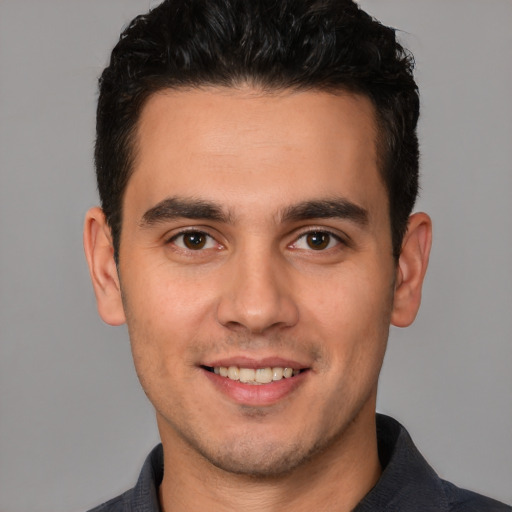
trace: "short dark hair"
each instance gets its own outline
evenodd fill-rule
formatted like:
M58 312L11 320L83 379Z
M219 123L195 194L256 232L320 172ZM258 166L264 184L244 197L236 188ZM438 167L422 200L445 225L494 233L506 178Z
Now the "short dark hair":
M388 193L393 255L398 258L408 219L417 197L419 154L416 127L419 115L419 95L412 73L414 65L412 55L398 43L394 29L384 26L362 10L351 0L166 0L149 12L135 18L123 32L99 81L100 89L97 112L97 131L95 161L101 204L112 232L115 258L118 262L123 195L133 167L137 122L147 99L154 93L167 88L191 88L205 86L235 87L248 83L267 91L289 89L335 92L346 91L363 95L372 101L376 112L378 165Z

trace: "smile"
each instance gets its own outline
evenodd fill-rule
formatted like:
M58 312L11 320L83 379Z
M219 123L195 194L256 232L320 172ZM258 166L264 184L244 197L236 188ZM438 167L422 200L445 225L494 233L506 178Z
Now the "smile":
M302 370L289 367L273 367L257 368L257 369L234 366L218 366L214 367L208 367L207 369L212 372L223 377L246 384L255 385L267 384L289 378L298 375Z
M311 368L300 363L273 357L256 361L242 357L237 357L213 362L201 365L204 375L213 385L219 391L230 400L240 405L258 407L274 405L307 383Z

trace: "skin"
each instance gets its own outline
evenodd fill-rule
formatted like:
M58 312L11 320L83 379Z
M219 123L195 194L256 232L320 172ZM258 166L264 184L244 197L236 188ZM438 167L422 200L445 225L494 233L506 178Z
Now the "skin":
M110 233L101 210L93 207L86 216L84 243L101 316L109 325L128 324L135 366L142 386L155 408L164 450L165 468L178 466L181 471L165 471L160 493L163 510L351 510L375 484L381 472L377 454L375 415L377 384L391 323L402 327L412 323L418 309L431 241L431 224L427 214L412 215L398 264L392 256L387 194L377 168L375 116L371 102L362 96L308 91L264 94L247 86L241 89L210 89L169 91L151 96L139 119L134 170L125 193L118 273L114 262ZM219 361L246 361L253 366L277 358L296 362L303 370L283 396L265 395L264 387L245 385L239 395L226 392L205 368ZM359 214L318 215L297 205L325 203L354 207ZM197 202L217 205L221 211L202 213L200 218L185 218L183 204L197 212ZM172 197L173 216L161 204Z

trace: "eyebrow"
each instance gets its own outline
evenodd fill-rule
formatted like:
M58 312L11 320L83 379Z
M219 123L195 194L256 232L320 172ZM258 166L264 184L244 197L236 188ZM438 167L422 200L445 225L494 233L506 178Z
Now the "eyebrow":
M200 220L209 220L227 223L230 221L230 216L219 204L209 201L191 198L185 198L171 197L163 200L156 205L145 212L139 224L142 227L150 227L156 224L180 218L184 218Z
M225 223L233 221L231 215L218 203L200 199L175 197L171 197L163 200L145 212L139 224L143 228L179 218L185 218L197 220L210 220ZM319 219L336 218L348 220L363 226L368 225L368 211L354 203L343 198L335 198L333 199L321 199L304 201L287 207L280 211L279 216L280 222L295 222L313 219Z
M334 198L332 199L325 199L305 201L285 208L281 213L281 217L282 221L294 222L318 218L321 219L335 218L348 220L365 227L368 223L369 217L368 211L362 207L350 201L343 198Z

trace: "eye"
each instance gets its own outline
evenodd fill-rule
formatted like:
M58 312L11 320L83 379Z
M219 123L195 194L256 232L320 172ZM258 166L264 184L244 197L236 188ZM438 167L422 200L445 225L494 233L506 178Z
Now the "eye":
M170 239L170 242L179 248L187 250L196 251L215 248L218 244L213 237L202 231L188 231L177 234Z
M330 232L322 231L311 231L300 236L293 245L293 248L298 249L320 251L326 250L332 248L341 243L340 238Z

